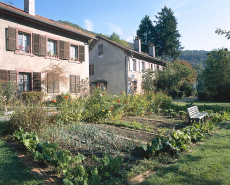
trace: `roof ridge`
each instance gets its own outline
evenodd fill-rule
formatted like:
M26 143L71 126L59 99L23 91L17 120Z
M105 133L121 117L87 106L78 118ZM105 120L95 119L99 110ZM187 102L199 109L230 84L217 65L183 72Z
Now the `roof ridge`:
M24 11L24 10L11 5L5 4L7 3L0 2L0 7L3 7L5 10L12 11L15 13L21 14L22 15L31 17L33 19L37 19L38 21L42 21L47 24L53 24L59 27L60 28L65 29L69 29L69 31L74 31L79 34L84 36L92 38L92 39L96 37L95 36L82 31L83 30L80 30L76 28L75 28L63 23L63 24L60 23L51 19L47 18L37 14L35 14L35 16L29 14Z

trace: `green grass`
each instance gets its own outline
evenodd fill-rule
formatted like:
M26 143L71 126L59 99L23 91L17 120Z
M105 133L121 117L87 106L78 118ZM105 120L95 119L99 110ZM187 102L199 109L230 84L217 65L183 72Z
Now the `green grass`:
M178 106L185 106L187 104L193 103L195 105L199 105L203 106L201 105L212 106L217 106L230 107L230 103L228 102L229 103L225 102L213 102L199 101L195 100L197 101L188 101L186 102L178 101ZM175 104L176 105L177 105L177 101L173 103Z
M162 184L185 185L220 185L226 185L230 184L230 144L230 125L228 122L221 131L217 133L213 136L207 141L203 144L195 148L192 152L185 155L181 156L177 162L164 169L158 171L149 179L142 183L144 185Z
M18 158L7 144L6 142L0 139L0 184L9 185L30 185L43 184L44 181L39 179L37 179L30 173L30 169L24 165L20 159ZM0 132L2 127L3 122L0 122Z
M106 124L108 124L113 125L126 127L139 130L145 130L150 132L153 130L151 129L150 129L148 125L146 125L139 123L135 121L130 122L126 121L109 121L111 122L106 122Z

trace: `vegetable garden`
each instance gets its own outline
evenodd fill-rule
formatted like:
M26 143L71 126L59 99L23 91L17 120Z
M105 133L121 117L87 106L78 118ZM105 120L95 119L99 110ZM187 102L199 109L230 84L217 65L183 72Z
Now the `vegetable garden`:
M190 105L182 106L177 106L172 103L172 99L164 92L146 92L143 94L127 95L123 92L118 96L113 96L96 88L90 96L80 97L77 99L71 99L70 95L66 94L59 95L54 99L44 102L39 102L22 99L14 100L13 114L10 121L5 123L4 133L13 135L13 136L27 152L31 155L33 159L42 165L49 175L55 178L57 183L63 184L119 184L126 183L134 176L139 174L132 171L143 160L157 160L164 158L177 158L183 151L187 151L193 143L202 141L211 136L214 131L218 129L218 123L224 120L229 120L229 108L200 106L199 110L207 111L209 119L206 123L195 123L189 126L186 109Z

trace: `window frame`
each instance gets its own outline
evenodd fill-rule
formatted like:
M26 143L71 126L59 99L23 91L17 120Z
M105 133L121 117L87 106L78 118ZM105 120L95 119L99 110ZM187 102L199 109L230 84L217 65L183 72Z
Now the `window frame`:
M79 61L79 45L71 43L70 44L70 49L69 47L70 53L70 57L69 61L70 61L74 62ZM71 47L75 47L75 52L78 51L77 52L77 59L75 59L76 58L76 53L75 53L75 57L74 59L72 58L71 57L71 50L72 52Z
M137 60L136 59L132 59L132 64L133 62L132 67L133 67L132 71L137 72ZM135 64L135 65L134 66L134 64Z
M32 53L33 48L32 37L33 32L32 32L19 28L16 27L15 30L16 28L16 47L17 49L15 50L15 54L23 55L34 56ZM30 40L30 47L29 52L25 52L20 50L19 48L18 37L20 32L26 34L24 35L28 35Z
M76 81L78 77L79 79L79 86L81 81L80 75L72 74L70 74L70 85L69 89L71 94L80 94L80 90L81 92L80 88L78 89L77 85L77 81ZM73 77L75 78L74 81L75 79L74 88L75 89L73 93L72 88L71 77Z
M94 75L94 64L89 64L89 75Z
M61 60L59 58L59 42L57 41L61 40L55 37L51 37L46 35L46 53L45 58L53 59L57 60ZM50 40L56 42L56 55L54 56L50 54L49 55L48 46L48 40Z
M28 92L32 91L32 74L27 72L19 72L18 77L18 82L19 80L18 87L19 93L24 92ZM23 77L23 83L22 85L23 91L20 91L20 86L21 88L20 81L20 75L24 76ZM25 77L26 75L28 79L26 80L30 82L27 83L27 87L25 84L25 79L26 81ZM27 88L27 89L24 88L28 87Z
M98 44L98 56L100 56L104 55L103 48L103 44Z

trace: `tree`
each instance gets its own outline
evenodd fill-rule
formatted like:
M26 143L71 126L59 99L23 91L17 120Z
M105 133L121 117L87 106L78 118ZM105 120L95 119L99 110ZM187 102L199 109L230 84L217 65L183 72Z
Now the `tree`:
M129 47L128 43L124 40L120 39L120 36L114 32L113 34L108 37L108 39L109 39L116 42L128 47Z
M147 52L148 54L148 46L150 42L153 42L153 32L154 28L153 23L150 19L149 16L146 15L141 21L141 25L140 23L139 28L137 31L137 35L141 40L141 49L143 52Z
M162 12L158 12L158 16L155 16L157 20L158 21L154 21L155 24L153 34L154 32L154 38L153 38L155 46L156 46L156 51L157 55L161 56L162 60L164 56L173 58L174 60L178 58L178 57L182 51L183 47L182 47L180 42L179 39L181 36L178 31L177 28L177 21L175 16L174 15L173 11L165 6L161 11Z
M223 30L219 28L217 28L215 32L216 34L217 32L219 36L219 34L224 35L226 35L224 36L228 39L230 39L230 31Z
M155 85L156 83L158 89L163 89L168 91L169 92L178 92L181 90L186 91L188 88L189 84L194 82L196 78L196 70L192 68L191 64L189 62L185 61L174 61L173 63L169 63L164 71L157 71L155 77Z
M206 66L203 74L204 80L204 85L206 90L210 92L211 99L222 101L230 101L230 95L229 97L230 91L230 72L229 74L230 68L230 55L228 49L224 49L214 50L207 54L208 58L205 62Z

